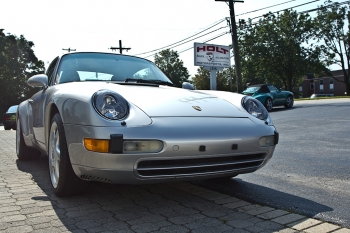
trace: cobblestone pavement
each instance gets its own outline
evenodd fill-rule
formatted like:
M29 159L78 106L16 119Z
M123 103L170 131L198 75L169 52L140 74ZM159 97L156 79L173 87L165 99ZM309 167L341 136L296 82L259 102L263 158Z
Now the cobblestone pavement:
M350 229L324 222L281 210L249 203L239 199L182 182L162 184L133 186L129 185L112 185L100 183L92 183L89 190L85 195L66 198L59 198L55 196L51 189L48 172L47 157L43 156L37 161L26 162L18 161L15 152L15 131L0 131L0 232L123 232L197 232L202 233L211 232L215 233L220 232L272 232L289 233L294 232L321 233L325 232L350 233Z

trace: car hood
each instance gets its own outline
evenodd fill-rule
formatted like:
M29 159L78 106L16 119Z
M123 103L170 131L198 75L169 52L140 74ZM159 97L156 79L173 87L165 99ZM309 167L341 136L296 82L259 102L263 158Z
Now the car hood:
M151 117L202 117L247 117L247 114L243 112L234 105L225 100L210 94L197 91L190 90L165 86L160 86L158 87L152 86L126 85L110 84L105 87L118 93L124 97L129 102L138 107ZM102 88L105 85L101 85ZM234 97L237 98L242 98L240 97Z

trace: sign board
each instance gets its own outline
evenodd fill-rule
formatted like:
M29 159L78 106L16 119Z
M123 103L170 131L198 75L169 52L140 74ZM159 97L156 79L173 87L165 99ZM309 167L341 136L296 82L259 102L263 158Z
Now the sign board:
M212 66L208 67L206 66L202 68L206 69L204 70L213 71L215 72L223 70L223 67L210 67Z
M195 66L216 67L227 67L227 68L231 67L230 49L229 46L217 45L210 44L194 43L194 64Z

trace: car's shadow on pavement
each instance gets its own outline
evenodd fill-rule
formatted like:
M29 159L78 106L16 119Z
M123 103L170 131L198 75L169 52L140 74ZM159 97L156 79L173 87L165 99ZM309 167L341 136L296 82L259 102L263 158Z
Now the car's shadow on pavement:
M192 182L192 183L200 186L206 188L218 191L222 193L236 197L246 201L253 202L264 205L267 203L272 207L279 209L284 206L285 210L296 213L304 215L310 217L315 217L317 214L330 211L334 209L327 206L304 198L273 189L247 182L239 178L239 176L231 179L223 180L216 180L218 179L200 181Z
M36 161L16 161L19 171L30 174L33 181L38 185L42 192L37 187L34 193L29 190L26 197L34 202L38 209L33 209L33 214L42 211L44 216L40 216L41 224L46 224L52 228L56 228L63 231L78 232L147 232L155 231L162 232L202 232L209 227L214 227L212 232L222 232L225 228L227 232L235 232L237 226L231 221L239 221L248 217L255 220L245 222L255 227L260 223L264 226L266 221L243 213L239 210L226 207L194 194L197 190L192 193L177 187L187 183L180 182L174 183L147 185L115 185L93 182L86 193L82 195L62 198L55 195L51 186L49 175L48 159L45 155ZM257 195L261 192L267 191L271 194L287 201L291 199L315 206L318 212L331 211L329 207L298 197L252 184L245 183L238 179L232 179L225 182L202 181L196 182L201 186L219 191L224 193L228 193L225 187L235 191L239 193L242 186L249 186L252 190L251 195ZM267 232L274 232L285 228L282 224L269 223ZM30 214L32 210L26 210ZM260 192L256 192L259 187ZM193 185L193 187L201 188Z

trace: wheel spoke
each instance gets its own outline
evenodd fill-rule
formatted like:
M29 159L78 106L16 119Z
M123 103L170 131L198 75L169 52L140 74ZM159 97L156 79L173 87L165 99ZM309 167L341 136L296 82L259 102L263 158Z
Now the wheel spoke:
M16 136L16 154L19 155L20 139L20 123L19 119L17 119L17 123Z
M58 128L56 123L53 123L51 127L50 135L49 148L49 158L50 176L53 187L57 187L59 179L60 156L60 152L59 133Z

